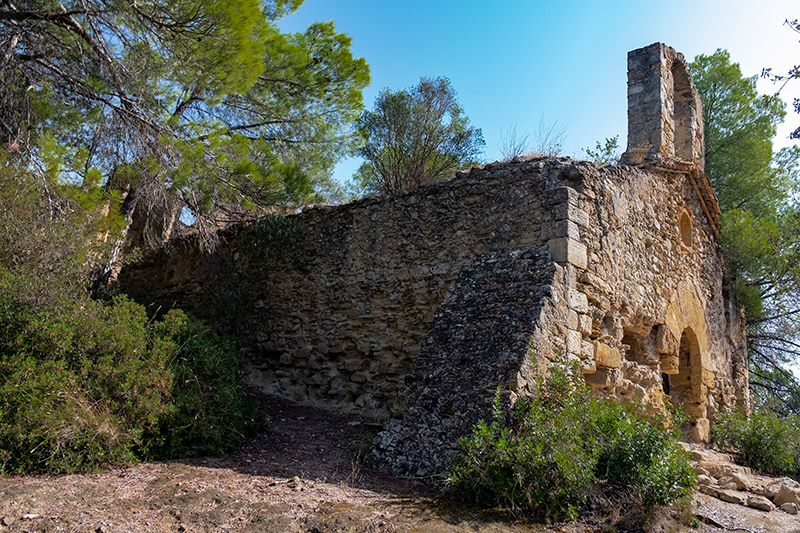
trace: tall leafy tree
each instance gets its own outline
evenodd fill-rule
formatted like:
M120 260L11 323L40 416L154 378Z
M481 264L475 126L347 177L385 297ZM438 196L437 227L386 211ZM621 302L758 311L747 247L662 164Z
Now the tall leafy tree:
M303 0L71 0L58 3L52 0L0 1L0 140L16 164L39 169L57 155L57 177L89 188L101 186L117 193L128 227L138 215L140 233L153 243L165 240L183 206L191 210L201 231L213 228L221 221L246 217L280 203L302 203L330 184L330 171L338 158L353 148L349 126L362 109L361 92L370 79L364 60L351 57L349 36L337 33L332 22L312 24L304 33L282 34L274 22L300 5Z
M411 89L395 92L383 90L376 99L374 110L364 112L358 120L357 127L364 143L358 153L366 160L355 176L355 180L365 192L389 195L407 189L442 180L455 170L472 161L481 153L484 142L481 130L472 126L456 99L456 94L447 78L421 78L419 84Z
M756 77L744 77L738 64L731 63L728 51L718 50L713 54L697 56L691 66L694 81L703 99L706 157L706 168L718 197L722 213L722 242L726 257L728 283L734 288L739 302L744 305L748 322L748 343L751 365L751 383L756 394L774 407L779 405L787 411L795 411L800 400L800 384L786 367L800 360L800 214L797 202L800 150L797 146L773 153L772 139L785 115L784 103L774 96L759 95L756 89Z

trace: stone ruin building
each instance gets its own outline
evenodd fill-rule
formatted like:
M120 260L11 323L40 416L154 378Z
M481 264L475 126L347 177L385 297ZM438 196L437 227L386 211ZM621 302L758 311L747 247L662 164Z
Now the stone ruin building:
M719 208L708 177L704 172L702 106L682 54L659 43L628 53L628 148L619 166L545 157L491 164L458 173L455 179L379 199L365 199L346 205L310 208L281 222L271 219L221 230L221 245L210 255L186 238L121 271L119 287L146 304L175 305L248 335L249 383L263 391L307 403L353 410L386 421L370 452L370 461L397 475L426 475L443 473L455 445L480 418L489 419L497 386L502 386L508 400L533 392L534 378L555 362L577 360L588 385L598 394L621 400L636 397L661 410L667 403L684 404L691 419L688 438L708 442L710 421L723 408L749 409L748 376L743 316L723 284L723 259L719 243Z

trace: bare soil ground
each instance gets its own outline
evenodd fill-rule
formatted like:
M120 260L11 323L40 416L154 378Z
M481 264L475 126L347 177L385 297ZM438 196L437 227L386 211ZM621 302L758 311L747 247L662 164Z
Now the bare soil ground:
M434 532L471 531L502 532L535 531L560 531L571 533L602 530L603 524L589 519L569 524L539 525L504 514L481 511L445 502L433 490L418 482L393 478L358 465L358 448L368 442L376 429L358 418L300 405L270 396L263 400L269 417L268 429L237 452L226 457L142 464L98 474L29 477L0 479L0 531L54 532L58 531L123 532L158 531L377 532L406 531ZM791 523L767 524L757 510L745 509L755 515L742 521L735 517L743 508L702 496L706 515L716 516L716 525L703 525L698 531L792 531ZM678 531L682 527L666 514L652 522L651 529L658 531Z

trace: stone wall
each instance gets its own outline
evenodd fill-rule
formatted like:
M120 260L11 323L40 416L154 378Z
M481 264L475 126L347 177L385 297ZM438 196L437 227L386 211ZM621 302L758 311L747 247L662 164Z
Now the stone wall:
M696 441L708 441L710 421L720 408L748 407L746 352L743 321L722 287L723 260L718 242L716 213L696 191L708 180L695 166L670 159L642 168L562 162L557 178L546 181L546 188L532 193L548 199L549 209L542 218L542 236L548 240L549 258L531 249L501 256L483 257L468 265L450 288L408 379L404 415L390 421L375 443L371 459L375 465L401 475L432 475L444 471L459 437L469 434L472 424L491 415L492 400L499 385L511 402L520 394L534 394L533 379L550 365L572 360L581 364L586 381L597 394L622 401L636 398L661 411L668 404L684 404L692 418L686 435ZM475 316L477 300L484 302L486 315ZM494 167L491 172L504 173L515 164ZM478 340L492 338L493 349Z
M253 386L296 400L358 410L379 417L395 415L380 438L373 461L396 473L427 474L441 471L456 441L489 414L496 387L503 387L511 401L519 394L532 394L534 378L554 362L579 360L588 384L599 394L618 399L638 398L661 410L667 402L686 404L694 420L689 432L694 440L707 441L709 422L721 407L747 406L747 377L743 322L722 287L723 261L717 238L716 213L706 190L708 179L693 165L670 159L639 168L543 158L474 168L453 180L380 200L366 200L343 206L315 208L289 218L292 237L287 245L254 225L230 228L222 234L223 243L209 256L186 240L120 272L120 287L146 303L175 304L236 329L253 340L247 352ZM239 292L230 290L230 280L240 280Z
M704 164L703 116L701 99L694 87L688 66L683 55L663 43L655 43L649 46L628 52L628 145L626 156L630 162L639 163L645 158L675 157L698 164L702 171Z
M451 282L467 263L490 252L547 248L551 227L543 224L549 221L545 181L555 180L563 163L558 160L539 160L504 167L503 172L490 172L491 166L464 177L381 200L370 199L343 206L313 208L291 217L293 243L277 247L271 234L260 238L257 226L233 227L221 233L222 244L209 256L188 239L122 270L118 286L144 303L165 306L177 305L220 324L228 320L239 334L248 334L254 338L248 353L251 383L263 390L293 399L362 410L371 415L385 416L398 405L402 386ZM230 320L221 316L232 306L236 308ZM271 244L280 250L263 250Z

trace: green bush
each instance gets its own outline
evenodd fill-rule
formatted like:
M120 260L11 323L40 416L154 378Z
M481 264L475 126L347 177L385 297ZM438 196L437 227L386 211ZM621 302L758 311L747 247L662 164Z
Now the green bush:
M665 416L648 414L643 405L635 403L623 404L607 401L594 401L597 411L592 437L597 440L601 451L596 469L599 478L633 492L646 508L658 505L669 505L688 494L695 481L695 474L689 465L686 454L680 445L678 434L669 428L677 428Z
M108 303L63 298L55 304L34 305L19 298L18 286L28 281L0 267L0 473L7 475L34 472L68 472L124 463L138 456L174 456L183 452L217 453L238 445L254 427L255 414L244 386L238 355L229 341L216 335L178 310L168 312L160 322L149 321L143 307L121 296Z
M694 483L694 475L675 435L668 429L664 417L649 417L642 405L626 405L591 397L577 369L566 371L554 368L547 380L539 383L537 397L518 399L508 414L503 415L499 390L491 425L482 421L474 427L473 437L462 439L446 484L451 492L468 503L525 510L547 519L570 519L576 517L585 504L591 490L600 484L611 486L636 498L647 508L662 504L670 504L689 493Z
M768 474L790 476L800 480L800 417L792 415L782 418L766 410L754 412L749 420L738 411L729 411L722 414L712 428L712 440L718 448L738 454L744 464Z
M0 204L4 209L0 225L0 475L36 472L68 472L124 463L139 457L165 458L192 453L222 453L239 445L257 426L255 409L244 384L243 364L232 340L218 335L178 310L171 310L158 320L147 318L144 308L123 297L103 302L88 299L89 272L107 263L110 245L119 235L124 221L118 213L120 198L97 187L80 187L54 179L49 170L41 177L9 164L0 148Z
M186 320L182 313L172 312L165 317L163 322L180 321L177 335L172 336L181 346L170 367L174 376L170 407L159 419L158 424L147 433L146 438L150 446L148 450L151 457L165 459L189 455L216 455L231 451L260 428L262 418L245 385L245 367L236 345L230 337L218 335L200 322Z

